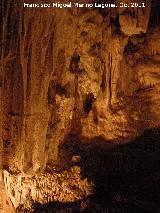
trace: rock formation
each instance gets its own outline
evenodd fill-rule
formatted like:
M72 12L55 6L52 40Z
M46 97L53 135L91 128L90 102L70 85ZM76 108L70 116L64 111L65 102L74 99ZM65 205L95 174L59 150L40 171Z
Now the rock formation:
M19 208L31 199L29 206L34 202L44 204L55 201L64 202L76 202L94 193L95 183L82 177L77 171L73 173L75 168L81 171L81 157L87 156L86 147L102 146L106 149L128 143L144 133L146 129L159 127L160 123L160 42L159 38L160 28L159 2L155 0L144 1L146 7L120 7L99 9L94 7L90 8L31 8L23 7L23 1L11 0L3 0L0 4L1 9L0 28L1 49L0 74L0 117L1 121L0 132L0 163L6 188L15 208ZM52 4L52 2L43 0L35 3ZM131 0L124 0L123 4L131 4ZM78 3L94 3L91 1L86 2L82 0ZM139 0L137 2L140 6L143 2ZM58 173L52 168L59 168ZM59 180L56 187L52 186ZM70 185L72 189L64 188ZM79 160L75 162L77 155ZM118 0L113 1L118 4ZM25 3L34 3L29 1Z

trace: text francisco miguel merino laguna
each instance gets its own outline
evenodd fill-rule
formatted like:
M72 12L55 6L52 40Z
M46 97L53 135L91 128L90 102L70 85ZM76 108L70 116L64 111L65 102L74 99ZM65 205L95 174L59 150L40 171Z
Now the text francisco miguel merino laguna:
M28 3L23 3L23 7L32 8L37 8L35 7L40 8L40 7L49 8L53 7L60 8L64 8L79 7L99 7L103 8L108 7L116 7L116 5L114 4L106 3L108 4L91 3L84 3L86 4L78 3L71 3L73 2L63 3L58 2L56 3L49 4L45 3L47 4L41 3L36 3L32 4Z

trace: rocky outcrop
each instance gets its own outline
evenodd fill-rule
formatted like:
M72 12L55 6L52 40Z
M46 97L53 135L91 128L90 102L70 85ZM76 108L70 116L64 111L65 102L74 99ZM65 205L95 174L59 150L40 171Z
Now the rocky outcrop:
M149 20L151 8L152 1L148 0L146 4L140 0L139 0L134 3L133 3L129 0L125 0L122 4L118 11L119 13L119 21L121 26L121 30L126 34L130 36L135 34L144 33L145 33L148 27Z
M32 212L32 208L34 210L33 204L36 203L42 204L46 204L50 202L60 202L65 203L70 202L72 203L83 199L90 195L94 193L94 184L90 182L86 179L82 179L80 174L81 172L80 167L74 165L70 170L61 172L63 173L56 172L53 174L46 173L44 174L34 176L12 175L5 171L4 172L5 187L6 187L9 196L14 206L17 211L27 211Z

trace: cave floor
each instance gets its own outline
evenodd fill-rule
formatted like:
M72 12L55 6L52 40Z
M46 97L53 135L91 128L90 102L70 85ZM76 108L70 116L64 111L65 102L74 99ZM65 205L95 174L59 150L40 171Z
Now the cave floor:
M96 193L92 196L88 197L88 200L81 201L76 203L51 203L45 206L37 205L36 212L87 212L106 213L110 212L119 213L159 213L160 209L159 198L160 200L160 144L159 146L160 133L159 129L147 129L142 136L138 137L133 141L131 143L113 146L112 148L104 148L106 147L103 143L102 139L98 138L96 140L100 142L94 145L92 140L86 145L74 146L70 152L81 156L81 160L75 165L79 165L81 168L82 179L86 177L94 183L96 187ZM83 204L87 206L82 210L80 210ZM66 153L68 153L67 146L64 147Z

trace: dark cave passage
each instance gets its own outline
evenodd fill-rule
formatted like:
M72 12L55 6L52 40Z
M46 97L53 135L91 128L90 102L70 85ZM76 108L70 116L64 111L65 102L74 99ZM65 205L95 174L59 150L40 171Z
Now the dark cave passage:
M103 212L112 211L129 213L127 212L136 213L138 212L151 213L157 212L160 208L159 204L160 194L159 186L160 184L160 147L159 143L160 135L160 128L148 129L143 134L130 143L125 145L113 146L111 149L104 144L105 140L102 138L92 139L101 142L101 147L97 145L92 145L93 141L88 141L88 146L79 144L80 138L75 140L70 134L68 141L72 141L72 145L70 144L60 147L68 153L68 149L70 149L70 155L74 155L76 154L81 156L81 160L75 164L81 165L82 171L82 177L88 178L95 183L95 194L88 197L89 205L80 210L83 204L88 201L84 199L84 200L73 203L61 203L55 202L47 204L48 205L35 204L35 212L57 212L61 211L68 212Z

